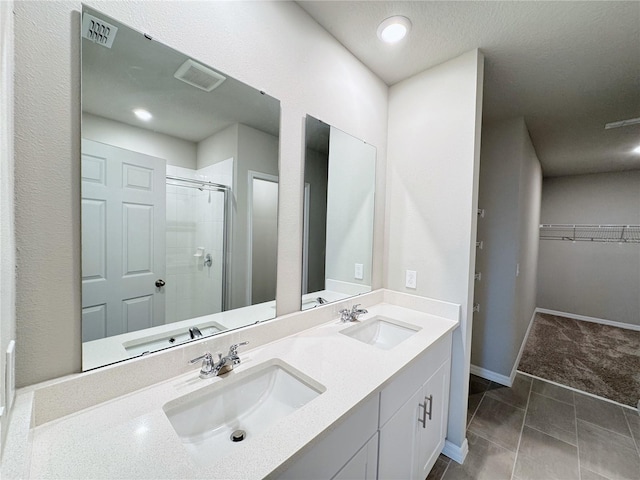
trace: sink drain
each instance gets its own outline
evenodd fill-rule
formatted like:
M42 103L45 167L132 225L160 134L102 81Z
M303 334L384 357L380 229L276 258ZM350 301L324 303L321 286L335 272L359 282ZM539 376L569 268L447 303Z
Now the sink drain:
M246 432L243 430L237 430L232 433L230 437L231 441L236 442L240 442L244 440L246 436Z

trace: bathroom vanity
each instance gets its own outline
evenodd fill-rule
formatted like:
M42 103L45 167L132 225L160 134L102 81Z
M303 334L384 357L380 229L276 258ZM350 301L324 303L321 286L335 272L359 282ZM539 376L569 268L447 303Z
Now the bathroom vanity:
M34 391L32 404L24 408L33 409L33 425L30 431L30 459L25 460L29 478L218 478L223 479L298 478L425 478L443 447L447 421L452 331L458 326L458 306L380 289L357 299L369 310L356 323L340 323L338 309L352 306L346 302L324 306L274 320L282 329L297 326L299 331L266 343L257 339L259 325L221 335L57 382ZM102 389L119 389L112 383L118 368L142 375L151 368L167 369L175 361L183 373L81 409L77 397L80 391L88 395L102 382ZM252 342L237 351L242 362L226 375L205 379L199 378L199 369L186 362L210 349L214 354L242 338Z

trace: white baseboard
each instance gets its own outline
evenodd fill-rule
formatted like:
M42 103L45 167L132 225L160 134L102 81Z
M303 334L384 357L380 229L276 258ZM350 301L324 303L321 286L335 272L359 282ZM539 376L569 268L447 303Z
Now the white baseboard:
M521 344L518 354L511 371L510 375L508 376L471 364L470 368L470 372L481 377L509 387L512 386L518 371L517 369L535 318L535 314L540 310L536 308L532 315L526 332Z
M521 359L533 324L536 314L540 310L536 307L532 315L527 329L524 338L523 338L519 352L513 366L510 377L512 384L515 379L517 372L517 368Z
M445 445L443 449L442 454L462 465L468 453L469 448L467 439L465 438L461 446L456 445L449 441L450 440L445 440Z
M631 324L622 322L618 322L604 319L576 314L571 313L552 310L541 308L536 308L536 311L539 313L549 314L559 316L585 321L607 325L630 330L640 331L640 325Z
M470 373L478 376L495 382L508 387L512 387L513 380L509 377L481 367L471 364L470 367Z

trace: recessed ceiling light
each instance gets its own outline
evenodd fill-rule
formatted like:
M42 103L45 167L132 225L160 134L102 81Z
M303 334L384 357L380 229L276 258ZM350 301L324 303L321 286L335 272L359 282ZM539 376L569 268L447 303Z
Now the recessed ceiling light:
M411 22L407 17L401 16L394 16L388 18L381 22L377 30L378 37L383 41L387 43L395 43L403 39L411 28Z
M138 118L144 121L148 121L152 118L152 114L146 110L144 109L134 109L133 112Z
M638 146L637 147L633 149L633 153L640 154L640 145Z

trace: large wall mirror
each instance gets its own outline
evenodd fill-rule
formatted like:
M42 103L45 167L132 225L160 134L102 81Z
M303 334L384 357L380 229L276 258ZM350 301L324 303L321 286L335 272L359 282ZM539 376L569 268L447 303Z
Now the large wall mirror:
M370 291L373 253L373 239L376 148L313 117L307 115L305 133L303 264L302 299L301 306L303 310Z
M82 73L82 309L83 370L86 370L275 317L279 126L280 105L279 101L92 9L83 6L81 39Z

